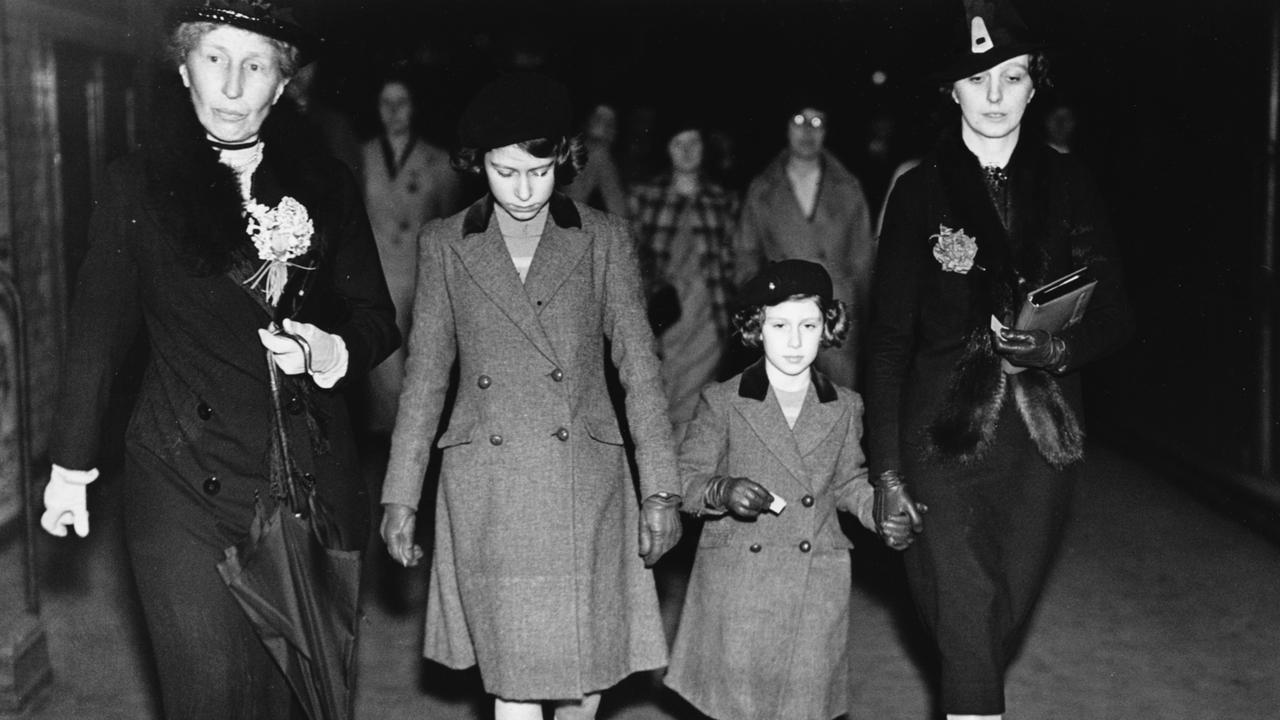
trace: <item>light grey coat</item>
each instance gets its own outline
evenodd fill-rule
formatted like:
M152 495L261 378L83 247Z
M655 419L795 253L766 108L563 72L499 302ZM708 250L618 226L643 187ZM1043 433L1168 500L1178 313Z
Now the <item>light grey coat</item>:
M382 501L417 507L433 438L437 435L453 363L458 361L460 382L448 425L438 441L443 453L423 654L451 668L479 667L486 691L510 700L569 699L607 688L631 673L665 665L666 650L652 577L638 554L638 497L624 451L624 433L606 387L605 366L611 360L626 391L626 413L638 468L640 498L661 491L680 492L665 404L644 305L634 247L623 221L556 195L525 283L520 282L487 197L459 215L427 224L421 233L417 290L406 371Z
M837 510L854 513L870 529L872 493L860 444L862 403L857 393L834 385L817 371L794 428L789 428L767 378L763 359L732 380L706 388L681 450L679 461L687 510L703 509L706 484L717 475L751 478L789 503L779 515L764 513L751 522L714 513L706 515L665 682L707 715L728 720L827 720L848 711L848 631L851 585L851 542L838 525Z

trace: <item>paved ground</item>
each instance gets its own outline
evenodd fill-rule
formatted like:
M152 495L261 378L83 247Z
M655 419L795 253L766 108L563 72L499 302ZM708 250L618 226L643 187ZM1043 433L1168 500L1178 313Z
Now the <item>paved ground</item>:
M1010 673L1009 719L1272 720L1280 717L1280 548L1232 518L1206 508L1158 476L1102 447L1093 449L1089 477L1081 484L1064 548L1023 652ZM148 720L159 717L150 689L148 660L110 506L110 488L104 485L95 499L94 532L86 542L41 542L40 554L45 576L42 614L57 675L51 691L23 717L35 719ZM421 579L391 577L370 593L363 632L359 707L361 720L484 719L487 707L474 673L448 671L419 660ZM932 716L927 654L920 650L911 615L903 613L898 566L868 543L857 554L852 719L927 720ZM647 677L635 677L607 696L602 716L616 720L687 720L697 715Z

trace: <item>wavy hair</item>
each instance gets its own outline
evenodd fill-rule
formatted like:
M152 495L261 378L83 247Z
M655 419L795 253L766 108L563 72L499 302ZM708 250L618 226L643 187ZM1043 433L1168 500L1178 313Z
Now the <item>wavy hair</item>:
M815 295L795 294L786 299L792 301L813 300L818 306L824 318L824 323L820 348L839 347L848 336L850 325L847 308L843 301L834 299L825 304L820 297ZM738 335L745 346L752 348L762 348L763 336L762 331L767 305L752 305L738 309L732 318L733 332Z
M580 135L559 137L558 139L540 138L515 143L515 146L537 158L555 158L555 183L557 187L567 186L575 179L587 162L587 149ZM484 157L490 148L461 147L454 150L451 157L451 164L454 169L463 173L482 177L484 168Z

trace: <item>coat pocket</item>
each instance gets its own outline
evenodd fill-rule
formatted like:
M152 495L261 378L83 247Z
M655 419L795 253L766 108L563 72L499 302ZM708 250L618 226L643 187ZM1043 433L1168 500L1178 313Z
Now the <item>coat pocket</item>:
M621 430L616 419L612 417L606 418L589 416L585 420L586 431L592 438L599 442L611 445L623 446L624 442Z
M476 429L476 423L473 421L463 421L461 422L451 422L449 427L441 436L435 445L439 448L443 449L471 443Z

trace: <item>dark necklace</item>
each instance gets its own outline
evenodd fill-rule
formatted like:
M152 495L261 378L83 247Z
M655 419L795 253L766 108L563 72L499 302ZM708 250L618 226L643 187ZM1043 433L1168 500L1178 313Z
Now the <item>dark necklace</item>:
M385 135L380 137L381 147L384 161L388 176L390 179L394 180L403 168L409 157L415 147L417 141L416 137L411 136L408 142L403 149L399 158L395 157L389 141Z

